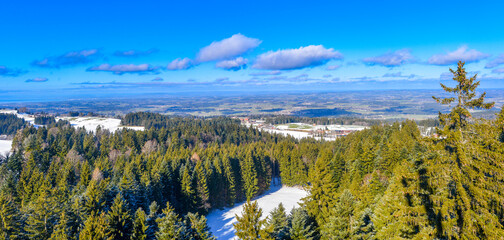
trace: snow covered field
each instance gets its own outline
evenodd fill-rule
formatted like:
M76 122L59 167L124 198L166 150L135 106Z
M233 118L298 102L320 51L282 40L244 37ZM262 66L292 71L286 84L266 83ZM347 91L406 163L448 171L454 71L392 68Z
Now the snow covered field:
M306 197L308 193L306 191L299 188L291 187L283 187L279 185L270 187L272 188L262 195L255 199L258 203L263 212L263 218L267 217L272 210L277 207L279 203L283 204L288 214L293 207L299 207L299 203L302 198ZM208 224L212 233L216 236L217 240L222 240L235 239L235 231L232 224L236 222L235 214L241 215L244 203L241 203L232 208L226 208L222 210L214 210L207 216Z
M4 155L9 152L10 152L12 143L12 140L0 140L0 155Z
M69 121L73 127L84 127L87 131L94 132L99 125L104 129L108 129L109 131L114 132L119 129L126 128L137 130L144 130L144 127L120 126L121 119L110 118L90 117L63 117L61 118L55 118L58 120L60 119Z
M122 120L113 118L93 117L56 117L56 120L66 120L70 122L72 126L77 127L84 127L87 131L94 132L99 125L104 129L108 129L109 131L114 132L119 129L126 128L137 130L144 130L144 127L132 126L121 126L120 121ZM26 114L18 114L16 110L0 110L0 113L13 114L17 115L17 117L22 118L26 121L33 125L34 125L34 117L30 115Z

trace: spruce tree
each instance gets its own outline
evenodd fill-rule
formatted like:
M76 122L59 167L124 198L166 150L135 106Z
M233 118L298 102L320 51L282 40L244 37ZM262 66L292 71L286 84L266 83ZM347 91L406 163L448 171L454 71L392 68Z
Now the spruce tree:
M307 211L301 208L293 208L289 217L289 238L293 240L314 240L318 238L315 225L313 220L311 220L309 215L308 215Z
M372 221L377 231L376 236L379 239L388 239L398 237L409 239L411 238L422 239L430 239L435 237L433 228L430 223L427 208L421 195L419 181L415 170L410 161L407 161L397 166L390 184L382 197L376 205L375 212Z
M68 218L66 213L64 212L62 212L59 219L58 223L54 228L54 230L50 238L52 240L67 240L71 239L71 236L68 230Z
M19 217L17 213L13 203L7 195L1 193L0 198L0 239L9 239L9 237L13 239L17 238L19 233Z
M330 207L334 201L334 194L338 185L335 180L335 176L331 161L333 158L332 152L327 149L322 150L313 167L310 173L310 177L309 196L304 199L304 203L308 212L312 216L314 216L319 224L323 224L329 216Z
M156 238L159 240L167 240L182 239L181 237L184 233L184 229L179 220L178 216L175 211L168 202L166 208L162 210L163 216L157 219L158 226L158 230L156 233Z
M105 214L106 213L97 214L94 212L92 212L85 222L83 228L80 232L79 236L79 240L104 240L108 239L107 236L107 218Z
M108 224L107 229L107 235L110 239L114 239L123 240L129 239L131 231L131 217L127 209L126 204L123 198L122 194L118 193L115 198L108 214L107 215Z
M207 220L205 216L201 216L197 213L188 213L185 217L185 223L187 231L186 237L187 239L196 240L214 240L215 238L210 234L208 225L207 224Z
M54 199L51 195L49 188L50 188L48 182L43 182L39 190L39 196L29 205L30 209L28 218L26 222L25 230L29 238L38 239L46 239L50 237L52 233L53 228L56 224L56 217L58 212L58 208L54 204Z
M504 156L498 149L503 147L497 140L497 131L487 122L483 120L471 120L469 109L490 109L495 103L485 103L485 92L475 99L476 89L479 85L479 81L475 82L476 75L467 79L463 63L459 61L457 71L451 70L457 85L452 88L441 85L446 92L457 95L451 98L433 98L443 104L457 103L450 112L439 116L442 129L437 130L441 138L431 140L436 154L427 164L431 179L430 182L437 183L429 186L433 191L429 197L433 203L433 211L437 212L436 225L436 235L440 238L473 239L478 238L497 239L504 235L504 229L502 219L503 206L496 207L495 203L504 202L504 198L500 193L504 190L502 186L504 168L501 163Z
M147 217L144 211L140 208L139 207L135 213L135 218L133 224L133 228L131 236L131 240L143 240L147 239L147 228L148 230L147 221Z
M258 182L257 173L255 169L255 166L253 158L251 151L248 151L246 156L245 158L241 163L241 169L242 175L243 187L245 191L247 201L250 201L256 194L258 190Z
M351 192L347 189L345 189L336 202L329 216L327 223L324 224L321 229L321 234L327 239L346 239L350 238L351 234L351 220L353 216L354 212L355 204L355 199Z
M209 202L209 193L206 173L201 161L200 161L196 164L195 168L196 180L196 189L198 200L198 209L201 213L206 214L211 207L210 203Z
M288 235L288 220L287 215L285 211L285 209L282 203L280 203L277 207L272 210L268 218L267 226L267 230L270 234L272 238L279 240L281 239L285 239Z
M477 77L477 74L467 79L467 73L464 67L464 62L459 61L458 64L457 70L449 69L453 76L453 80L458 84L454 87L449 87L441 83L440 84L444 91L455 94L455 97L443 98L433 96L433 99L437 102L446 105L450 105L454 102L457 104L451 109L450 113L444 114L440 112L439 117L440 123L443 128L438 130L439 134L450 139L453 137L460 139L462 136L463 129L468 125L471 115L468 109L489 109L494 106L494 102L489 103L485 103L486 92L484 92L477 98L475 98L476 94L476 88L480 85L480 81L475 81Z
M243 209L241 214L242 216L235 215L237 222L233 224L234 228L236 231L236 236L240 239L245 240L264 239L268 239L268 235L264 228L266 224L266 219L261 220L262 214L262 209L258 205L257 201L252 202L248 201L243 205Z

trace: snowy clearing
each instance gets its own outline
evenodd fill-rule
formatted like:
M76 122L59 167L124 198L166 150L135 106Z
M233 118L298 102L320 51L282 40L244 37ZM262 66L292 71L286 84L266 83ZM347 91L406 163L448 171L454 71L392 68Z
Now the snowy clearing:
M144 127L125 126L121 126L120 119L111 118L91 117L64 117L55 119L59 120L60 119L69 121L73 127L84 127L87 131L94 132L99 125L102 129L107 129L111 132L115 132L115 131L123 128L127 128L135 130L144 130Z
M287 187L279 185L272 186L270 190L253 200L258 202L259 207L262 208L263 214L263 218L266 218L273 209L277 207L279 203L283 204L288 214L292 208L299 207L299 203L302 198L306 197L308 193L304 190L294 187ZM224 240L235 239L235 231L232 224L236 222L235 214L241 215L244 203L241 203L232 208L226 208L222 210L214 210L207 215L208 225L214 236L219 240Z
M0 140L0 155L4 155L9 152L11 151L12 140Z

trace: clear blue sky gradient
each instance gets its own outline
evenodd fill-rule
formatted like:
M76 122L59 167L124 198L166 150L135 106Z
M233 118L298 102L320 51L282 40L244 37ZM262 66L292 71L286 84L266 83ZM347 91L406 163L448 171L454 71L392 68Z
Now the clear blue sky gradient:
M0 100L9 100L8 94L38 92L79 92L83 95L100 92L104 94L164 92L169 94L188 91L207 91L344 90L401 89L425 89L438 88L440 82L449 79L446 74L457 57L467 60L467 70L472 73L478 73L484 88L504 88L504 26L504 1L192 1L18 1L2 1L0 12L0 92L5 94ZM198 51L214 42L229 38L236 34L256 40L258 44L228 58L197 62ZM294 67L259 69L259 55L296 48L321 45L328 56L295 55L302 62ZM103 64L111 68L149 66L147 71L124 72L116 71L92 71ZM166 67L177 58L187 58L193 63L191 68L171 71ZM97 53L74 62L64 62L68 53L91 49ZM219 61L243 59L240 70L215 67ZM141 53L134 57L116 56L120 51L135 51ZM34 64L46 58L56 64L50 67ZM290 55L277 61L289 62Z

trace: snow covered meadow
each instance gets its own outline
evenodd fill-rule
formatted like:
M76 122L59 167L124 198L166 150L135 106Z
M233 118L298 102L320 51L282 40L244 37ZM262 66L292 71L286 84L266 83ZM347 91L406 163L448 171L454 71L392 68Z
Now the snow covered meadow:
M253 200L258 202L260 208L262 208L263 214L263 218L266 218L273 209L278 206L279 202L283 204L288 214L292 208L299 207L299 203L302 198L306 197L308 193L304 190L294 187L289 187L278 185L272 185L270 189L262 195ZM219 240L224 240L235 239L235 231L232 224L236 222L235 214L240 215L243 209L244 202L239 204L238 204L231 208L226 208L221 210L215 209L207 215L208 225L214 236Z
M123 128L127 128L137 130L144 130L144 127L132 126L121 126L120 119L111 118L93 117L64 117L60 118L56 118L56 121L60 119L69 121L72 126L77 127L84 127L88 131L94 132L99 125L103 129L107 129L112 132L114 132Z

